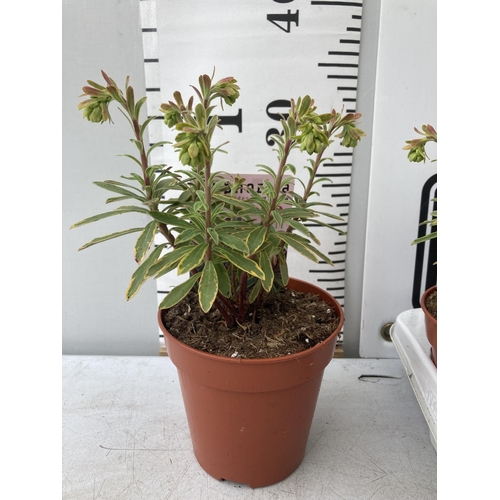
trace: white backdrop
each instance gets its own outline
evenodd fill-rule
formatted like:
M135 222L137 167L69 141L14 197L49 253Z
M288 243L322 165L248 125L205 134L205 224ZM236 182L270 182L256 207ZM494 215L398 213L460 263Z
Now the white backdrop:
M106 211L106 192L93 184L96 180L115 179L130 172L130 160L115 155L126 152L134 153L130 141L130 128L121 114L113 110L114 125L99 125L85 121L77 107L83 87L88 79L102 81L100 70L106 70L121 86L129 74L136 91L141 93L145 90L143 53L141 41L140 9L137 0L108 1L94 0L65 0L63 4L62 109L62 226L61 230L63 255L62 266L62 349L64 354L121 355L156 355L159 349L158 328L156 317L156 287L153 282L147 283L135 298L127 303L125 296L130 277L136 268L133 252L135 238L131 234L78 252L78 248L93 238L126 228L145 225L142 213L120 220L117 216L71 230L70 225L87 217Z
M101 67L121 82L128 73L138 92L143 85L141 72L144 72L149 114L158 114L159 105L177 89L187 93L201 72L211 73L215 65L218 77L233 75L241 85L241 99L223 113L238 125L226 126L229 156L220 156L220 167L233 172L250 172L257 163L273 163L274 154L265 137L277 123L271 115L287 109L269 104L310 92L321 107L343 107L363 113L362 124L368 135L353 152L336 145L333 164L325 166L322 173L332 180L321 188L322 198L334 204L333 211L346 217L348 238L340 238L334 232L318 231L323 250L336 262L333 270L325 265L311 266L308 261L291 259L292 274L311 280L332 292L345 307L344 350L349 356L396 357L395 349L380 337L380 326L395 319L399 312L413 307L412 300L416 248L409 245L418 232L422 186L436 173L436 163L409 164L402 146L413 134L413 127L428 123L436 125L436 3L432 0L372 0L368 2L339 2L250 0L228 1L131 0L110 2L86 2L84 10L79 1L64 2L64 120L63 137L64 169L63 230L64 258L64 339L66 352L91 353L119 352L125 327L138 341L126 351L140 353L145 343L135 332L148 330L148 350L156 351L152 334L155 329L154 305L148 306L155 289L153 282L128 304L123 295L133 263L129 247L109 243L94 251L75 252L79 245L106 230L101 225L68 232L71 223L101 209L104 195L93 184L111 163L122 174L122 160L113 156L127 148L119 123L107 130L84 123L76 109L77 97L86 78L98 80ZM150 142L163 139L166 128L156 119L150 132ZM100 318L104 304L123 320L120 326ZM278 14L291 20L289 33L274 25ZM166 291L181 278L169 275L167 282L158 282L159 291ZM106 285L96 289L95 279ZM156 160L164 160L160 149ZM82 141L90 141L87 150Z
M381 0L380 5L380 19L375 80L373 84L373 119L370 137L371 145L369 156L368 196L366 206L365 255L359 263L363 270L359 333L359 353L361 357L397 357L394 346L382 338L379 331L383 325L394 321L399 312L414 308L412 300L417 252L417 247L409 245L417 236L419 222L426 219L420 215L421 196L427 182L431 184L428 198L434 195L436 187L432 181L437 169L437 162L409 163L406 151L401 150L407 140L416 137L413 127L421 128L422 124L431 124L437 128L437 113L436 2L432 0L413 1L409 0ZM428 149L431 158L436 158L437 152L434 143ZM423 293L426 275L418 285Z

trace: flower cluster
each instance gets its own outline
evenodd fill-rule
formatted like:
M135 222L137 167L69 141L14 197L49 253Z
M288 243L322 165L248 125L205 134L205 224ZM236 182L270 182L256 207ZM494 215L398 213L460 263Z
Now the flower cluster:
M190 128L189 124L178 123L176 128L184 130L177 135L174 147L179 153L179 158L183 166L184 165L189 165L196 168L203 167L210 156L210 149L203 137L202 131Z
M343 147L355 147L359 141L365 134L361 129L357 127L356 121L361 117L360 113L349 113L343 116L334 110L329 113L317 114L313 99L306 95L304 98L299 98L296 104L292 99L291 113L298 125L298 134L293 137L300 146L300 151L306 151L309 155L321 153L332 141L331 139L333 131L341 130L335 137L341 138Z
M422 131L420 131L415 127L413 130L424 137L405 141L407 145L403 147L403 150L409 150L408 157L410 162L424 162L429 158L426 151L426 147L429 142L433 142L437 143L437 133L433 126L429 125L422 125ZM437 238L437 229L428 233L421 237L415 239L412 243L412 245L418 244L432 239ZM429 225L430 228L437 228L437 210L430 211L431 218L420 223L420 225ZM435 198L430 200L437 203L437 199Z
M366 134L361 129L356 126L355 121L361 117L361 113L354 113L356 114L349 113L342 118L342 130L339 134L335 136L342 139L341 145L345 147L350 148L356 147L359 141Z
M227 77L218 81L212 88L212 98L221 97L227 105L232 106L238 98L240 94L239 92L240 88L236 83L238 82L232 77Z
M191 168L175 170L165 165L149 165L150 153L155 148L169 143L164 141L146 146L145 129L156 117L151 116L141 123L139 115L147 97L136 99L127 79L123 93L111 78L102 72L107 87L90 82L83 90L88 99L79 105L87 119L94 122L109 121L108 103L114 100L131 125L134 136L131 142L138 148L138 156L126 154L141 170L123 178L126 182L109 180L95 183L100 187L116 194L107 203L129 200L133 202L76 223L73 228L109 217L134 211L149 216L150 220L144 228L132 228L96 238L84 245L81 249L134 232L140 232L134 248L134 257L138 265L126 292L127 299L132 298L149 278L158 278L176 269L179 274L188 274L189 278L171 290L161 303L160 308L168 308L183 300L192 289L197 292L202 310L207 313L213 307L217 308L229 326L255 316L265 294L288 284L287 250L292 248L315 263L324 262L333 265L329 257L316 248L321 243L308 227L317 225L343 232L332 224L342 218L323 210L329 204L313 201L314 187L323 180L318 173L320 166L330 159L324 156L337 132L353 148L364 133L354 124L361 115L332 112L317 114L313 99L307 95L292 102L290 112L280 120L284 132L272 135L278 162L274 167L258 164L259 170L269 177L259 193L246 184L247 198L243 201L234 195L246 181L238 175L229 185L224 173L213 169L214 158L224 144L212 147L213 134L220 121L213 101L220 99L222 104L233 105L240 94L237 82L232 76L213 83L213 76L200 75L197 86L192 86L196 94L185 102L180 92L174 92L173 99L161 105L164 122L175 134L174 150L178 153L180 163ZM311 155L302 180L297 177L297 168L290 163L290 154L296 148ZM288 184L303 185L303 193L288 190ZM155 246L155 236L159 233L165 237L166 242Z
M82 89L84 93L82 96L89 96L90 98L78 104L78 109L83 111L83 117L94 123L103 123L106 121L112 121L108 109L109 103L113 100L112 96L108 93L104 87L91 81L89 81L90 86L86 86Z
M428 142L437 142L437 133L435 129L430 125L422 125L422 131L420 131L416 128L413 129L419 134L423 136L422 138L416 138L411 140L407 140L406 143L407 145L402 148L405 150L409 150L408 154L408 158L410 162L425 162L428 157L426 151L426 146Z

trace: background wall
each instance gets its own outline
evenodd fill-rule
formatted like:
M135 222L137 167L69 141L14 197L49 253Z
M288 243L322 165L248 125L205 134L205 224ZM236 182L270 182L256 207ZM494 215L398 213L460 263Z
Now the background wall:
M350 191L345 279L345 306L344 350L347 357L397 357L394 348L379 335L383 323L394 321L398 313L413 307L411 300L416 248L410 246L418 228L421 190L424 183L436 170L436 163L410 164L402 148L406 140L414 137L413 127L428 123L436 125L436 6L433 0L377 0L362 3L360 57L357 84L356 110L363 113L362 127L368 134L354 151ZM79 252L77 248L94 237L128 227L132 216L116 217L70 231L69 226L76 221L105 210L106 193L93 185L92 181L120 177L128 161L114 155L130 151L128 125L118 112L113 113L114 125L98 125L84 122L75 107L86 79L101 81L99 70L103 69L121 84L128 74L138 92L144 91L145 66L141 35L140 9L160 12L159 29L176 23L175 2L126 0L109 2L65 0L63 5L63 349L65 353L158 354L158 329L156 323L157 294L154 282L149 282L131 302L125 302L124 293L135 266L132 255L134 235ZM317 12L319 3L326 13L331 11L326 2L296 2L291 10L300 12L300 25L291 24L291 33L283 33L261 16L255 19L266 37L264 29L300 45L293 55L317 68L317 61L308 55L307 15ZM169 31L162 30L160 62L167 56L175 60L182 44L176 37L169 43ZM268 14L293 5L259 1L256 5ZM349 29L331 34L339 39L357 37ZM182 24L188 33L191 26L188 15ZM243 6L233 14L239 20L245 11ZM269 90L273 84L268 83L257 91ZM176 61L184 74L189 68ZM275 57L283 53L273 44ZM178 77L169 64L169 74ZM241 73L246 66L239 60ZM153 71L149 63L145 72ZM155 98L150 88L148 97ZM205 29L203 22L197 28Z
M119 354L154 355L159 353L158 327L156 321L157 304L155 282L147 283L136 297L129 302L125 301L125 292L130 277L136 267L133 255L134 234L117 239L77 252L80 246L95 237L108 234L125 228L144 225L139 215L128 214L107 219L69 231L71 224L87 217L106 211L107 192L92 184L95 180L115 179L133 170L132 161L115 155L133 152L129 140L131 132L125 118L114 107L112 114L114 124L95 124L82 119L81 112L77 110L81 89L89 79L102 83L101 68L121 85L128 74L137 93L144 93L144 68L138 0L107 1L93 0L64 0L63 5L63 181L62 185L63 199L62 221L63 265L63 354Z
M382 0L378 2L364 2L357 110L363 114L363 125L367 135L353 154L356 167L353 171L347 244L344 349L347 356L376 357L398 357L394 346L380 335L380 330L385 324L394 322L399 313L415 307L412 301L417 247L410 244L417 236L420 221L426 220L420 214L421 197L425 183L436 174L437 162L410 163L403 148L405 141L417 137L414 127L421 129L423 124L432 124L438 131L437 122L437 11L435 0ZM436 148L431 143L427 149L431 159L436 158ZM424 292L425 274L415 286ZM426 256L430 247L425 245Z

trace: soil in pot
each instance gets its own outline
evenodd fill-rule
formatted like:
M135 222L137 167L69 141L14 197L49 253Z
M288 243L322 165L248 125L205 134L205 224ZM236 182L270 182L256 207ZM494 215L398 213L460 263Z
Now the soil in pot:
M232 328L228 328L220 313L214 308L207 314L201 310L196 293L192 292L183 300L171 309L163 311L162 320L165 326L174 337L189 346L204 352L228 357L246 359L282 357L307 350L328 338L340 322L334 310L316 295L292 290L284 290L278 293L269 294L262 303L257 316L243 324L238 324Z
M426 334L428 340L431 345L431 359L436 367L437 369L437 286L433 286L425 291L421 299L421 306L424 313L424 318Z
M425 301L425 305L429 313L437 320L437 290L433 292L427 297Z

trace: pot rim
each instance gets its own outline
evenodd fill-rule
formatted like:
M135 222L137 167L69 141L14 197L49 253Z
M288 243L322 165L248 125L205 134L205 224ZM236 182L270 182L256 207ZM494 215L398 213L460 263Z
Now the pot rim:
M170 340L185 349L203 358L236 365L237 364L251 365L264 364L282 363L300 359L322 349L337 337L344 324L344 314L341 304L328 292L318 286L306 281L290 277L289 280L293 280L294 282L306 284L316 288L327 294L333 300L339 316L339 323L336 328L329 337L311 348L297 353L279 357L265 358L254 358L250 359L232 358L209 353L196 349L180 341L171 335L165 327L162 320L162 312L166 309L159 309L157 314L159 325L164 335L168 335Z
M437 291L437 284L436 284L427 289L422 295L420 301L420 305L427 319L431 321L433 324L437 325L437 319L432 316L428 310L425 305L425 301L428 296L435 291Z

